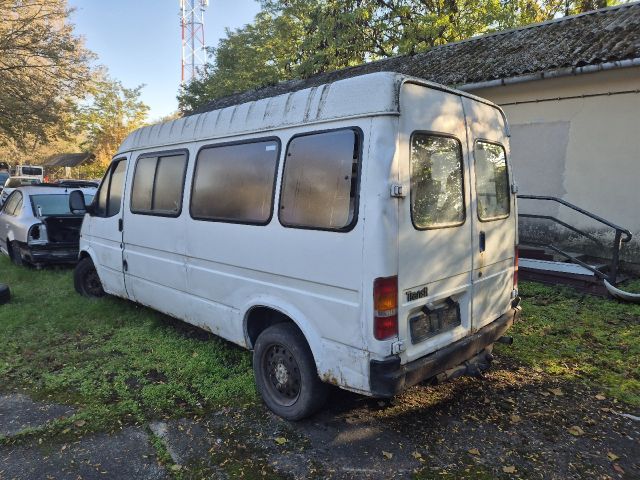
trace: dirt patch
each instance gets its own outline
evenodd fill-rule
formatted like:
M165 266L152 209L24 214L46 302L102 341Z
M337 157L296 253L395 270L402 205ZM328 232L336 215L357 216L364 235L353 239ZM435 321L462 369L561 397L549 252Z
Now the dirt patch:
M368 399L339 390L333 392L326 410L308 420L292 423L281 420L260 407L253 410L228 409L201 419L168 421L163 439L186 477L252 472L290 478L553 478L640 478L640 422L619 415L627 407L610 401L584 385L557 379L511 363L502 363L483 379L461 379L444 385L416 387L390 402Z

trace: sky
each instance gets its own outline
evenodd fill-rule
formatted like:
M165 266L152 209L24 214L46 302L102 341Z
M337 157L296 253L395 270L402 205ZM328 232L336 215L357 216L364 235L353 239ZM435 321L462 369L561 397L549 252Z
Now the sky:
M179 23L179 0L68 0L69 6L76 9L71 18L77 34L84 37L86 46L99 56L94 64L106 66L112 78L119 80L129 89L145 83L140 98L150 107L149 120L156 120L177 110L176 96L180 82L181 48L181 31ZM208 46L215 46L225 33L225 28L235 29L251 22L259 9L259 4L253 0L211 0L205 15L205 41Z

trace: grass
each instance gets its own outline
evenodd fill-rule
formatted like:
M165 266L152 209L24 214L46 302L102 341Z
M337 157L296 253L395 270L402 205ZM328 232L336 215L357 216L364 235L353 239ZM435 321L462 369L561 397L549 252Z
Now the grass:
M68 269L38 270L14 267L4 255L0 259L0 281L11 285L13 300L0 308L0 388L5 391L22 389L35 398L75 405L77 413L71 418L55 422L48 427L47 434L73 434L78 431L115 429L124 424L141 424L153 419L205 413L221 406L254 404L256 398L249 353L202 331L151 310L117 298L88 300L75 293L72 286L72 272ZM554 375L591 383L621 401L640 407L640 306L578 294L569 290L522 282L524 321L513 328L514 346L500 348L500 354L512 356L521 362Z
M530 366L556 376L583 381L600 388L610 396L636 407L640 406L640 306L582 294L568 288L553 287L531 282L522 282L519 289L523 298L523 321L515 325L511 332L515 339L511 347L500 346L498 351Z
M14 267L3 255L0 259L0 282L8 283L12 291L12 302L0 307L0 384L5 391L12 389L25 390L33 397L75 405L78 413L68 421L83 424L85 429L111 429L123 424L141 423L150 419L203 412L223 405L252 403L256 398L249 353L224 341L154 311L117 298L94 300L85 299L75 292L72 285L72 271L68 269L38 270Z

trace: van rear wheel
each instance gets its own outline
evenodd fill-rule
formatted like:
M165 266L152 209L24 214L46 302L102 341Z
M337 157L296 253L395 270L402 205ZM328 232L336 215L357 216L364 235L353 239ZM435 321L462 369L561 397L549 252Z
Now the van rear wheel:
M83 296L90 298L99 298L105 295L101 282L91 258L85 256L76 266L74 272L74 286L76 291Z
M295 325L290 323L279 323L268 328L262 332L256 341L253 358L253 366L258 391L267 406L276 414L288 420L298 420L310 416L322 407L326 400L329 386L319 380L312 353L303 335Z

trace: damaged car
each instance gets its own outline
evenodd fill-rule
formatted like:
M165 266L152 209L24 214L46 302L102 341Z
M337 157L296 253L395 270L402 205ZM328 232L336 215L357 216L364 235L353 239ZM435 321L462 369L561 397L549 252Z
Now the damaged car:
M81 190L90 201L96 192L96 188L72 188L41 184L37 185L18 187L8 196L0 211L0 251L9 256L14 264L21 265L26 263L37 266L55 263L75 263L78 257L79 241L83 215L71 212L69 208L69 195L72 190Z

